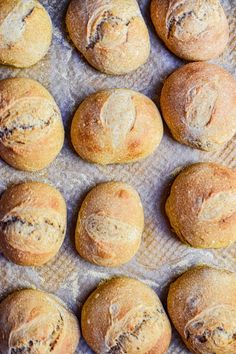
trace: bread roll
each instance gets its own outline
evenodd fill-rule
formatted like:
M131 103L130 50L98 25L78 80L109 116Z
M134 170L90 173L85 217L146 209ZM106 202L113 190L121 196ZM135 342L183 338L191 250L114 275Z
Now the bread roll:
M28 67L36 63L45 56L51 43L52 37L52 26L50 17L44 7L36 0L0 0L0 63L17 67Z
M206 61L218 57L224 50L227 45L229 38L229 27L226 16L219 0L152 0L151 5L151 17L157 33L169 49L178 56L184 59L192 61Z
M75 233L76 249L82 257L91 262L101 266L108 266L113 267L121 265L129 261L135 254L140 246L142 234L144 226L144 216L143 209L139 195L132 187L124 183L118 182L109 182L99 185L92 189L86 197L80 209Z
M211 163L197 163L183 170L175 180L172 186L170 195L166 203L166 212L169 218L171 225L178 236L182 241L194 247L205 248L217 248L226 247L236 241L236 174L233 170L217 164Z
M71 129L71 136L73 145L77 153L84 159L88 161L105 165L115 163L127 163L137 161L146 157L153 153L157 146L159 145L163 135L163 126L161 118L157 108L153 102L145 96L137 92L126 89L112 89L98 92L86 98L79 107L74 116Z
M228 142L236 134L236 81L227 71L215 65L206 63L192 63L184 66L177 70L166 79L161 95L161 107L163 116L175 139L182 143L202 150L209 151L218 149Z
M55 354L74 354L79 341L80 333L77 319L70 311L65 308L63 303L57 297L38 290L26 289L25 290L17 291L10 295L0 303L0 353L23 354L46 354L50 353Z
M205 266L194 268L188 271L171 284L168 296L168 312L175 327L192 353L201 354L236 354L236 275L228 271L211 268Z
M3 195L0 200L0 247L5 256L15 263L20 265L37 266L41 265L47 262L56 255L64 240L66 228L66 205L61 193L54 188L46 184L37 182L28 182L10 187Z
M45 88L36 81L24 78L13 78L0 81L0 155L7 163L16 168L22 170L33 171L40 170L46 167L56 158L62 147L64 140L64 130L60 112L53 98Z
M169 321L158 297L153 290L141 282L130 278L121 277L119 278L114 278L100 285L90 296L85 303L82 309L82 332L85 339L89 346L98 354L104 353L111 354L119 353L136 354L164 354L168 349L171 337L171 329Z
M90 64L98 70L108 74L121 75L135 70L146 62L149 56L150 50L149 34L136 0L109 0L105 1L99 0L92 0L88 1L80 0L71 0L66 17L66 22L70 37L77 48L85 57Z

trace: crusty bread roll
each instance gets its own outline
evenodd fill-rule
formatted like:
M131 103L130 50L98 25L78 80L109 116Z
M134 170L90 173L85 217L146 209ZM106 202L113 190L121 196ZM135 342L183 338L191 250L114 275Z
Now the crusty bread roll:
M182 241L194 247L205 248L217 248L226 247L236 241L236 174L233 170L217 164L211 163L198 163L188 167L181 172L175 180L172 186L169 198L166 203L166 212L169 218L171 225L178 236Z
M40 170L46 167L56 158L62 147L64 140L64 129L59 109L53 98L45 88L36 81L24 78L13 78L0 81L0 156L8 163L17 169L31 171Z
M201 354L236 354L236 275L228 271L203 266L194 268L188 271L171 284L168 295L168 312L175 327L192 353Z
M0 199L0 247L5 256L15 263L20 265L37 266L41 265L47 262L56 255L64 240L66 228L66 205L64 199L59 191L47 184L36 182L27 182L10 187Z
M26 289L15 292L2 301L0 305L0 353L23 354L46 354L50 353L55 354L74 354L80 338L80 333L77 319L64 305L59 298L47 293L38 290Z
M161 95L161 107L163 116L175 139L184 144L207 151L215 150L221 147L229 141L236 133L236 81L227 71L213 64L203 63L191 63L182 67L169 76L165 82Z
M98 265L114 267L128 262L135 254L140 246L142 234L144 226L144 213L140 198L137 192L130 186L124 183L118 182L107 182L99 185L91 190L85 199L80 209L75 234L76 248L80 255L87 260Z
M82 330L83 336L90 347L98 354L104 353L151 354L164 354L168 349L171 337L171 329L169 321L158 297L152 289L140 281L129 278L121 277L119 278L114 278L100 285L90 296L85 303L82 309Z
M121 75L133 71L145 63L149 57L150 49L150 44L148 31L136 0L92 0L88 1L80 0L71 0L66 17L66 22L70 37L77 48L85 57L92 66L101 71L108 74Z
M151 17L157 33L169 49L178 56L184 59L192 61L206 61L218 57L224 50L227 45L229 38L229 27L226 16L219 0L152 0L151 5Z
M28 67L36 63L45 56L51 43L52 37L52 26L50 17L44 7L36 0L0 0L0 64L11 65L17 67Z
M135 91L126 89L112 89L98 92L87 97L81 104L75 114L72 122L71 135L73 145L76 151L82 158L95 163L104 164L133 162L144 158L153 153L156 148L159 144L163 135L163 126L160 114L154 103L147 97Z

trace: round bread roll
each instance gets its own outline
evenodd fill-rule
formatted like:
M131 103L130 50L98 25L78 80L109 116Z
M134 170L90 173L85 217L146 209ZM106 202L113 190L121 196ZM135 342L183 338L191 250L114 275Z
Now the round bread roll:
M166 212L169 218L171 225L181 241L197 248L219 248L226 247L236 241L236 174L233 170L217 164L211 163L197 163L183 170L175 180L172 186L170 195L166 203Z
M76 247L79 254L85 259L92 263L102 266L106 266L115 267L128 262L135 254L140 246L142 234L144 226L144 213L140 198L137 192L130 186L124 183L118 182L109 182L99 185L92 189L86 197L80 209L75 233Z
M14 292L0 303L0 353L23 354L46 354L50 353L55 354L73 354L79 342L80 334L77 318L66 308L59 298L47 293L38 290L27 289Z
M92 293L83 306L81 318L83 336L90 347L98 354L104 353L111 354L119 353L136 354L163 354L167 352L170 343L171 335L171 326L161 303L158 297L152 289L143 283L137 280L123 277L118 278L114 278L102 284Z
M157 33L169 49L175 54L181 58L192 61L206 61L218 57L224 50L227 45L229 38L229 27L226 16L219 0L152 0L151 5L151 17Z
M75 114L72 122L71 135L73 145L77 153L84 159L88 161L105 165L115 163L128 163L140 160L152 154L160 143L163 136L163 124L158 110L154 103L147 97L135 91L126 89L111 89L98 92L87 97L81 104Z
M66 205L61 193L54 188L46 184L37 182L27 182L10 187L3 195L0 200L0 245L2 253L13 262L20 265L37 266L44 264L54 257L60 248L64 240L66 228Z
M90 64L98 70L108 74L121 75L128 73L135 70L146 62L150 53L150 47L149 34L136 0L106 0L108 1L94 0L87 1L81 0L71 0L66 17L66 22L70 37L77 48L85 57Z
M188 64L182 67L169 76L165 82L161 95L161 107L164 119L169 127L174 138L181 143L206 151L217 150L229 141L236 134L236 81L227 71L213 64L203 63L198 63Z
M52 37L52 26L50 17L44 7L36 0L0 0L0 63L17 67L28 67L33 65L43 58L47 52L51 43Z
M228 271L205 267L197 267L188 271L171 284L168 295L168 312L175 327L192 353L201 354L236 354L236 275Z
M56 157L59 153L63 145L64 139L64 129L59 109L53 98L43 86L34 80L23 78L13 78L0 81L0 155L7 163L16 168L21 170L32 171L40 170L48 166Z

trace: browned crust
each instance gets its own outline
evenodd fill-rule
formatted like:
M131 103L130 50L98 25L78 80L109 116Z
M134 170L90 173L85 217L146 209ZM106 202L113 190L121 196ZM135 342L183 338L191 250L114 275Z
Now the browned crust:
M236 192L236 173L232 170L226 167L213 163L198 163L188 167L181 172L175 180L171 188L171 191L166 203L166 212L172 227L182 242L187 243L194 247L205 248L219 248L226 247L236 240L236 206L235 202Z
M65 236L66 228L66 205L63 197L60 192L51 186L43 183L35 182L26 182L21 184L12 186L5 192L1 198L0 209L0 246L4 255L12 261L20 265L31 266L36 266L43 265L55 256L62 244ZM40 222L41 219L50 224L55 225L55 242L48 240L47 252L45 248L40 249L40 243L30 234L27 240L27 246L26 248L20 238L24 237L30 226L33 230L34 223ZM10 216L15 226L17 221L17 231L9 233L9 230L6 229L6 221ZM43 244L45 245L45 238L48 237L46 233L41 235ZM32 210L28 212L27 221L24 210Z
M181 143L203 150L209 151L219 149L233 137L236 131L236 81L227 71L214 64L202 63L201 62L188 64L175 71L166 79L161 95L161 107L164 118L174 138Z
M94 163L104 164L119 163L129 163L143 159L152 154L160 143L163 135L163 126L160 114L154 103L147 97L135 91L126 89L114 89L101 91L87 97L81 104L75 114L72 122L71 131L71 137L73 145L76 151L82 158ZM133 106L135 110L133 124L129 125L128 114L122 116L123 124L118 110L122 110L120 103L113 103L113 111L117 109L116 122L112 121L112 115L108 116L111 121L111 125L102 123L102 113L105 106L112 98L123 94L124 100L130 98L130 104L126 103L124 113ZM113 146L115 133L120 135L120 144Z
M218 0L198 1L192 1L192 5L197 7L192 6L191 12L190 10L190 1L187 2L179 1L180 4L184 4L183 7L185 6L185 11L182 16L178 15L176 20L172 20L171 24L177 24L179 27L184 20L186 27L183 31L184 35L187 36L187 29L190 30L196 29L198 25L201 26L207 17L203 17L199 23L196 17L203 11L200 6L198 10L199 4L203 5L207 1L210 8L213 4L219 7L220 15L220 20L218 21L214 20L213 24L208 26L203 32L199 26L199 35L198 32L189 37L183 37L183 39L170 35L167 23L169 14L173 9L177 1L172 1L160 0L152 0L151 5L151 17L157 33L166 45L168 49L181 58L191 61L206 61L218 57L224 50L227 45L229 38L229 27L226 16L223 9ZM178 14L178 10L176 10L176 14ZM192 12L195 16L191 15Z

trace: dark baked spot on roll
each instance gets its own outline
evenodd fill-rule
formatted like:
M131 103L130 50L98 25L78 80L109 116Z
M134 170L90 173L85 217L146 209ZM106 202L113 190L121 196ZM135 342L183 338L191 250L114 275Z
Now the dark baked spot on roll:
M181 27L182 26L182 22L188 17L191 17L194 13L195 15L194 11L187 11L189 12L184 12L179 16L175 17L174 15L168 23L168 29L167 38L170 38L171 34L172 35L174 27L174 26L178 27L177 26Z
M22 22L26 22L25 21L33 12L35 8L35 6L32 6L34 7L30 9L26 15L22 18Z
M19 132L20 131L32 131L35 129L43 129L48 126L52 123L52 117L50 117L47 121L43 121L43 120L40 121L40 125L32 124L26 125L20 124L16 125L18 124L13 125L13 127L9 128L5 127L1 127L0 130L0 141L10 138L14 133L15 131ZM21 142L15 141L18 143L24 144L24 142L19 141Z
M26 224L26 221L25 221L18 216L13 216L8 218L4 221L0 221L0 228L3 232L4 231L10 226L16 223L20 223L22 226ZM33 226L33 224L29 223L28 224L29 226Z
M17 225L22 226L22 232L19 227L18 233L19 231L20 235L23 232L29 236L36 232L40 230L42 226L42 223L44 223L55 229L55 243L59 241L58 240L62 238L65 232L65 228L62 224L58 222L54 222L54 220L49 220L48 218L44 218L41 223L37 223L36 221L32 222L30 222L24 219L19 216L8 216L5 220L1 220L0 223L0 229L1 231L6 233L8 229L8 228L13 227ZM37 237L37 240L40 241L41 237L40 231Z
M59 314L59 318L51 333L48 338L46 338L43 340L33 339L33 338L23 345L12 348L11 349L10 354L28 354L33 353L39 350L44 346L47 350L47 352L53 352L53 351L59 340L63 330L64 324L64 320L60 312Z
M115 340L116 344L116 345L113 346L105 353L110 354L128 354L128 352L126 348L127 342L130 342L132 338L133 337L138 340L143 327L151 320L152 320L156 317L158 317L161 315L159 314L164 315L164 310L159 308L157 308L155 313L150 313L146 311L143 314L143 319L137 323L132 331L128 331L121 333L117 339Z
M95 30L93 34L90 35L89 39L89 43L86 48L87 50L92 49L93 49L98 42L102 41L103 37L102 28L104 24L104 23L108 23L112 25L112 27L118 26L121 23L125 24L127 27L130 23L130 21L126 21L128 22L124 23L123 19L117 16L114 16L111 11L105 11L102 16L102 17Z

